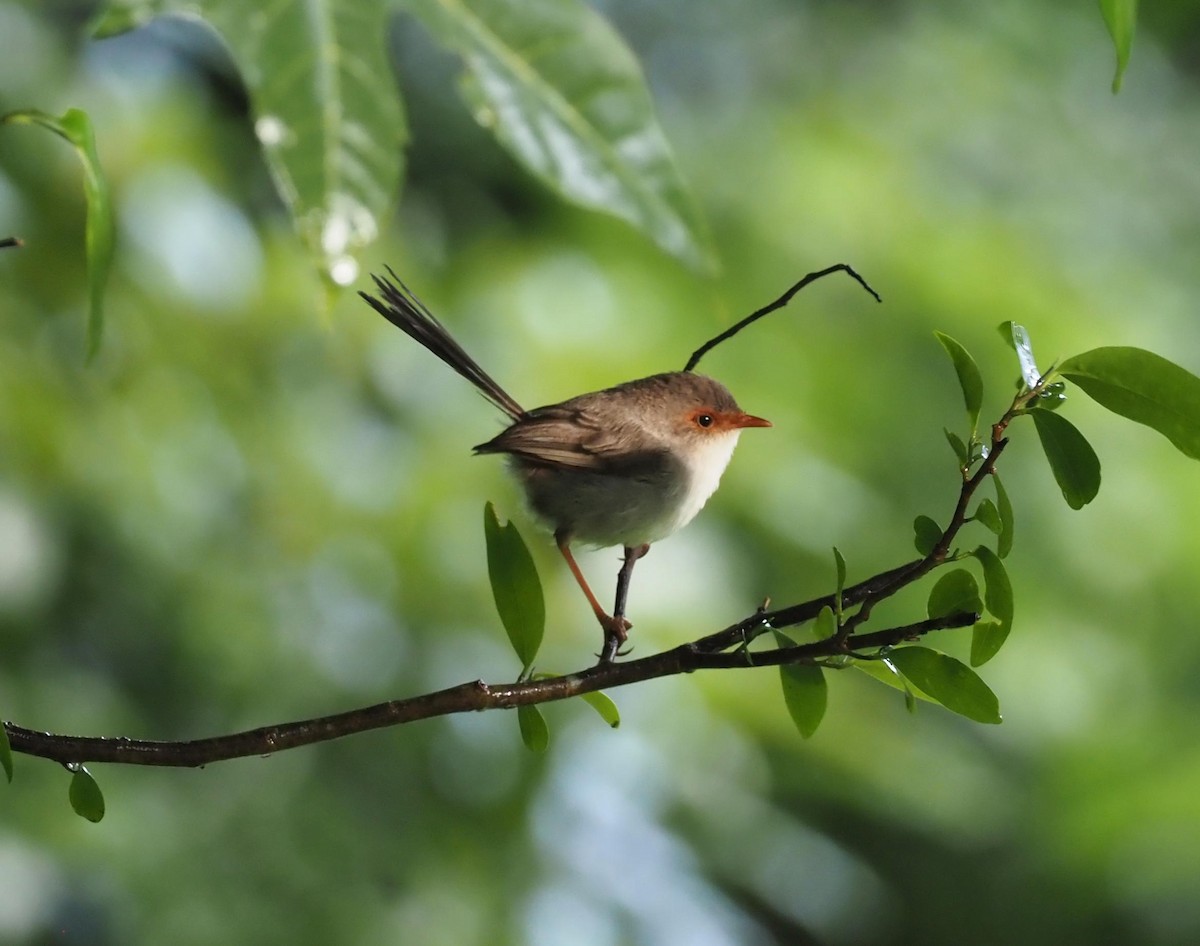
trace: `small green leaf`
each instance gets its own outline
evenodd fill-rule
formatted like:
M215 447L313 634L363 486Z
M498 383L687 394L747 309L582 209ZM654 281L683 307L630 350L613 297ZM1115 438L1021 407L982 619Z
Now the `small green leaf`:
M518 721L521 737L526 748L533 752L541 753L547 751L549 740L549 731L548 726L538 706L531 704L517 706Z
M1017 355L1023 379L1029 388L1035 388L1041 378L1041 373L1038 368L1032 351L1031 342L1027 330L1020 324L1012 322L1010 328L1013 347Z
M514 650L521 661L525 672L531 667L543 639L545 619L544 599L537 571L527 547L514 524L510 522L500 527L493 505L489 502L485 505L484 520L489 575L496 607Z
M1072 508L1078 510L1095 498L1100 486L1101 475L1099 459L1086 439L1069 421L1057 414L1035 410L1028 415L1033 418L1042 447L1066 502Z
M815 733L826 711L827 705L827 685L822 669L816 666L803 664L793 664L780 666L780 680L787 709L802 738L808 739Z
M963 396L972 434L976 431L983 396L983 382L978 368L973 358L959 342L944 333L934 332L936 337L950 357L956 371Z
M843 609L843 595L847 574L846 562L840 550L835 546L833 550L835 561L836 582L835 603L835 616L837 623L840 623Z
M36 124L46 128L68 141L76 149L83 166L83 179L86 209L85 238L89 291L89 310L87 326L87 355L90 360L99 351L104 327L104 292L110 273L113 255L115 226L110 193L97 152L93 130L87 115L82 110L71 108L58 118L36 110L13 111L0 118L0 123Z
M969 455L967 446L959 436L948 429L944 428L944 434L958 462L960 468L967 466L969 459Z
M940 527L930 516L920 515L915 518L913 525L914 529L914 544L918 552L924 556L928 556L933 550L942 537L943 533Z
M598 713L605 722L612 728L618 728L620 724L620 717L618 708L613 700L603 693L598 691L581 694L581 698Z
M1154 353L1133 347L1104 347L1068 359L1060 366L1059 373L1108 410L1152 428L1166 437L1185 455L1200 460L1200 379L1183 368Z
M997 554L982 545L972 552L981 564L984 578L984 602L987 609L997 620L993 622L977 624L973 632L970 662L972 666L981 666L996 654L1007 638L1012 628L1014 609L1012 586L1006 570Z
M72 769L73 773L69 787L69 800L74 812L92 823L97 823L103 819L105 812L105 803L103 795L96 781L84 766L78 765Z
M1002 527L998 535L997 548L997 553L1000 558L1005 558L1011 551L1014 535L1014 519L1012 506L1006 491L998 475L993 473L992 478L995 488L997 499L997 507Z
M930 594L927 608L929 618L937 618L960 613L976 613L983 609L977 583L973 575L964 569L954 569L943 575L935 585Z
M989 499L983 499L976 508L973 519L995 534L1000 535L1003 530L1003 523L999 512L995 504Z
M956 659L926 647L911 646L891 650L889 658L903 675L916 687L935 699L948 709L975 721L983 723L997 724L1001 722L998 701L995 695L976 673Z
M14 769L11 746L6 727L0 721L0 767L2 767L8 783L12 782L14 775Z
M1137 0L1098 0L1104 20L1114 44L1116 56L1116 67L1112 84L1112 94L1117 94L1120 90L1129 59L1135 30L1137 11Z
M814 623L813 630L814 636L816 640L824 640L835 635L837 631L837 619L833 609L826 605L819 613Z

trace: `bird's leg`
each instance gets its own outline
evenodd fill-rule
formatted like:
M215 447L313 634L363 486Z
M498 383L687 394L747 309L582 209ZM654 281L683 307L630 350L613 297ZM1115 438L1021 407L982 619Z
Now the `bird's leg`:
M555 535L556 544L592 609L604 632L604 647L601 654L601 662L611 662L620 646L627 638L627 633L632 624L621 615L610 616L603 609L590 588L569 547L570 533L560 529ZM622 573L626 570L623 566Z
M636 547L625 547L623 564L618 574L615 603L613 613L613 618L623 618L625 613L628 592L634 565L636 561L645 556L649 550L649 543Z

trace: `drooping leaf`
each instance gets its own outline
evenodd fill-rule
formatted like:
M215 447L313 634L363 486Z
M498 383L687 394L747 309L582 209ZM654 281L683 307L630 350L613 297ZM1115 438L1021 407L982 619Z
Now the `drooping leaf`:
M826 711L827 705L827 684L821 667L802 664L780 666L780 679L786 707L802 738L808 739L815 733Z
M929 595L927 609L929 618L938 618L960 613L976 613L982 610L983 605L980 597L977 583L973 575L964 569L953 569L942 576L934 586Z
M544 634L545 610L543 593L535 565L524 541L513 523L499 524L493 505L489 502L485 505L484 521L489 577L497 610L514 650L521 661L524 671L528 671L535 659Z
M972 552L981 564L984 578L984 603L988 611L995 617L997 621L977 624L973 632L970 662L975 668L985 663L995 655L1008 637L1013 624L1014 604L1012 586L1006 570L999 556L983 545Z
M74 766L69 788L69 801L74 812L92 823L97 823L103 819L105 812L105 800L97 782L83 765Z
M971 434L975 433L982 404L983 384L979 370L972 356L958 341L941 332L935 332L935 335L952 360L964 398Z
M582 699L597 712L604 721L612 728L618 728L620 724L620 716L618 708L614 701L605 694L598 691L581 694Z
M995 504L989 499L983 499L976 508L973 518L996 535L1000 535L1003 530L1003 523L999 512Z
M913 685L939 702L949 710L981 723L997 724L1002 721L996 696L976 673L956 659L926 647L909 646L891 650L889 657L896 667Z
M1088 441L1069 421L1057 414L1035 410L1028 415L1033 418L1041 444L1055 478L1068 505L1078 510L1095 498L1099 490L1101 478L1100 462Z
M517 706L518 723L522 740L527 749L533 752L541 753L547 751L549 740L549 731L548 726L538 706L531 704Z
M1014 519L1012 506L1006 491L998 475L993 472L992 479L997 497L996 502L1002 528L998 534L997 547L997 553L1000 558L1005 558L1011 550L1014 536Z
M921 555L926 556L930 554L942 537L943 533L940 527L930 516L920 515L915 518L913 525L914 531L914 546Z
M1165 436L1185 455L1200 460L1200 378L1157 354L1133 347L1103 347L1066 359L1058 372L1108 410L1152 428Z
M110 273L113 255L115 226L108 184L99 159L93 130L88 115L79 109L70 108L59 119L37 110L14 111L0 118L0 123L40 125L64 138L74 147L82 162L86 210L85 239L89 293L89 308L87 324L87 355L90 360L99 350L103 335L104 321L104 292Z
M1114 44L1116 56L1116 66L1112 84L1113 95L1119 93L1129 60L1135 28L1137 12L1137 0L1098 0L1104 20Z
M685 191L663 132L658 124L640 67L628 47L607 21L581 0L531 0L519 4L506 0L405 0L404 4L440 42L463 58L467 70L461 90L475 117L532 172L572 202L619 216L650 236L661 248L697 267L710 268L712 253L698 214Z
M2 767L8 783L12 782L14 775L14 769L11 746L7 730L1 721L0 723L0 767Z

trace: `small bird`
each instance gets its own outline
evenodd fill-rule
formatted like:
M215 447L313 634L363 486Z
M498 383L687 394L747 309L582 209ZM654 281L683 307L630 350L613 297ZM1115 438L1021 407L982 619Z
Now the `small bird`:
M690 371L657 374L527 411L471 358L426 307L389 268L392 280L372 276L382 299L359 292L374 309L472 383L485 398L510 418L511 424L497 436L472 448L475 454L506 454L533 512L550 528L562 555L605 633L601 662L611 662L618 654L632 624L623 616L633 564L647 552L651 544L669 536L692 520L716 489L743 428L772 426L769 421L742 411L729 391L719 382ZM623 546L624 553L613 614L609 615L597 601L571 551L573 542L596 547Z

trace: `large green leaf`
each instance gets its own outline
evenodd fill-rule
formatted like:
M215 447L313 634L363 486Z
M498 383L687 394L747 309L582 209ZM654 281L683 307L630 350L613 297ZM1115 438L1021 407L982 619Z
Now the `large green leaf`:
M827 706L827 683L822 669L816 666L800 664L780 666L780 679L786 707L802 738L810 738L816 731L825 714Z
M526 672L534 662L544 634L545 614L544 597L535 565L523 539L513 523L499 524L494 508L490 502L485 504L484 521L489 577L497 610L510 641Z
M1066 359L1058 372L1107 409L1151 428L1164 435L1184 454L1200 460L1200 378L1157 354L1133 347L1103 347Z
M462 91L475 117L530 170L571 201L619 216L643 231L668 252L702 268L710 265L711 253L699 217L686 194L668 146L656 119L638 62L605 19L578 0L405 0L403 4L446 46L461 56L467 68Z
M1069 421L1057 414L1045 411L1033 411L1028 415L1033 418L1042 446L1055 478L1067 503L1074 509L1080 509L1097 496L1101 480L1100 462L1089 442Z
M888 658L911 683L952 711L978 722L996 724L1001 722L998 701L995 695L979 676L958 660L928 648L917 646L910 646L889 651Z
M975 433L982 404L983 384L979 370L974 360L967 350L956 340L940 331L934 333L950 357L955 368L963 395L972 434Z
M85 246L88 271L89 309L87 328L87 351L89 360L98 352L102 339L104 323L103 298L112 264L115 226L107 180L103 173L96 147L94 134L88 116L82 110L71 108L58 119L37 110L12 112L0 118L0 123L23 124L37 124L56 133L74 146L83 165L85 202L87 209L85 229Z
M117 0L95 28L103 36L145 21L162 12L197 18L211 26L229 47L250 99L256 133L277 188L289 208L296 227L324 276L334 284L345 285L357 278L355 252L375 238L394 197L402 167L402 148L408 137L395 79L386 54L386 0L314 0L250 4L235 0Z
M1115 95L1120 89L1129 60L1137 16L1137 0L1098 0L1107 27L1113 40L1116 54L1116 67L1111 90Z

